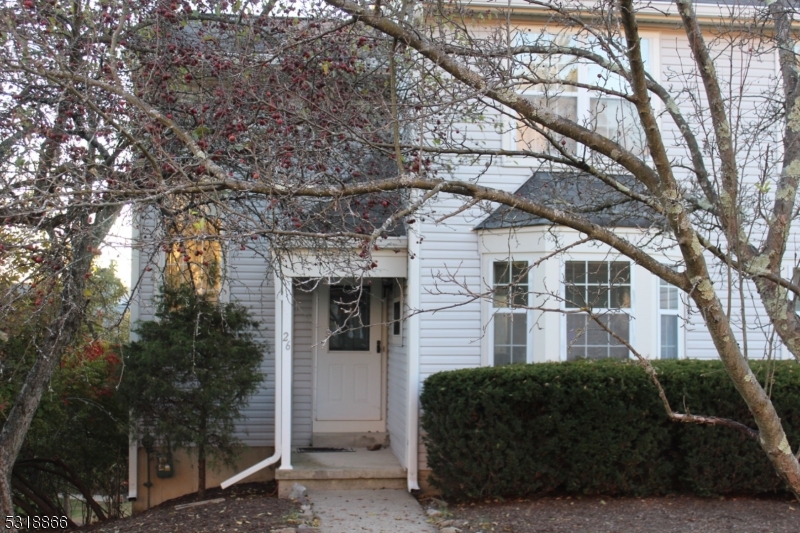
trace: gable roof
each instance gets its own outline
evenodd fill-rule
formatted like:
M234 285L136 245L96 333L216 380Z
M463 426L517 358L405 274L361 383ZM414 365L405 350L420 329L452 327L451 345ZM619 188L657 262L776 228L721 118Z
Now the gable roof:
M531 199L536 199L549 207L556 208L584 217L593 223L603 226L645 228L651 227L660 217L647 208L592 176L583 173L565 172L548 172L540 171L534 173L514 194ZM552 221L503 205L494 210L488 217L475 227L476 230L483 230L548 225L552 225ZM627 175L617 175L615 179L634 190L643 189L643 186Z

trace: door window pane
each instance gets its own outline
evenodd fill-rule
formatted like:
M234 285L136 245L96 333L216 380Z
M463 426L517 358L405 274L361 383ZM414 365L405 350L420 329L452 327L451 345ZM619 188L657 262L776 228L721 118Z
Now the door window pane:
M329 351L368 351L370 347L370 298L369 287L358 287L330 286L329 313L329 327L331 334L329 342Z

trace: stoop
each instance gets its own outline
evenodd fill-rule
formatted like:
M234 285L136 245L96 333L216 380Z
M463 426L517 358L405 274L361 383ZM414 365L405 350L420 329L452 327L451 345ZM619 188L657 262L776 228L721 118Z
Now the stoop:
M362 448L352 452L336 452L292 453L292 470L275 470L275 477L278 483L278 494L280 498L287 498L294 484L298 483L312 490L401 489L405 489L407 484L407 474L389 448L373 451Z

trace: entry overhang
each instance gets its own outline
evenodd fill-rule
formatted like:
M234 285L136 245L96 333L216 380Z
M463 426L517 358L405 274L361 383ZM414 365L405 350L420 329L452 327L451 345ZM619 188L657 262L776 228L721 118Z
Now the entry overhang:
M356 277L377 278L406 278L408 273L407 237L394 237L381 242L378 250L374 250L366 257L361 256L362 250L355 248L347 250L297 248L281 255L280 260L281 276L291 278L352 278Z

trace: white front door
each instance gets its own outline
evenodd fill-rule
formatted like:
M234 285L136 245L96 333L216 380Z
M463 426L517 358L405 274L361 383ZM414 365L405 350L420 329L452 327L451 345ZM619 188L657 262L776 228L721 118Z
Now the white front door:
M342 285L320 286L317 329L319 336L316 369L316 401L314 433L385 431L385 423L383 411L383 348L381 344L381 285L356 287Z

